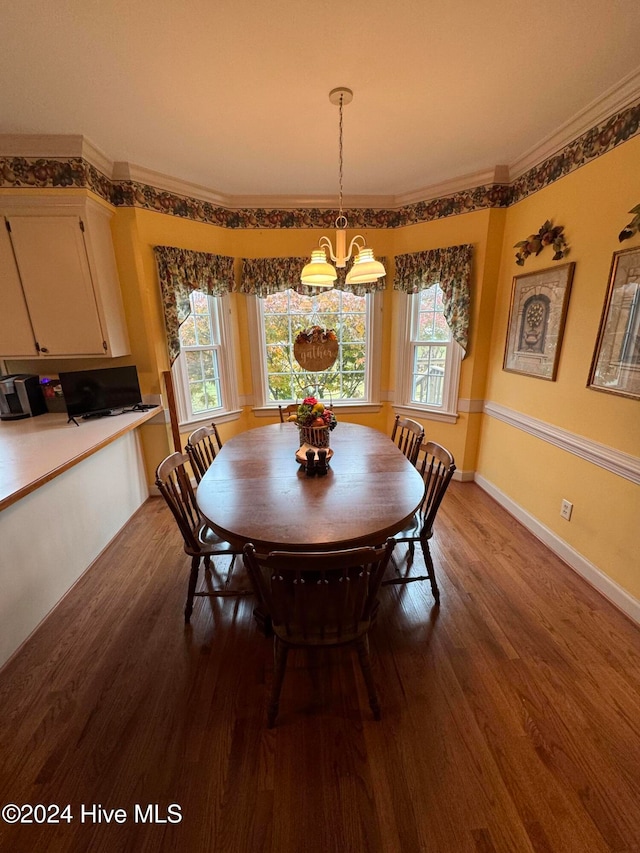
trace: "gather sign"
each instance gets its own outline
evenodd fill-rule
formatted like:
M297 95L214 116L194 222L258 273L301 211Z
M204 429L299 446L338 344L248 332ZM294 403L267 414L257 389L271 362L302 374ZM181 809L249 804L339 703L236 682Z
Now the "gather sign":
M294 343L294 356L299 365L306 371L317 372L329 369L335 363L339 350L337 335L333 329L328 330L318 326L314 326L297 334Z

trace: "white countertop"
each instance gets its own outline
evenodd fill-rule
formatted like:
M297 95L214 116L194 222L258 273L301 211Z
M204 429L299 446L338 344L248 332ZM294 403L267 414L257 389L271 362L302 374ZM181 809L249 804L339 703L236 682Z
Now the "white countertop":
M129 431L136 428L162 412L161 406L144 412L133 412L114 416L77 421L79 426L67 421L67 414L49 414L13 421L0 421L0 511Z

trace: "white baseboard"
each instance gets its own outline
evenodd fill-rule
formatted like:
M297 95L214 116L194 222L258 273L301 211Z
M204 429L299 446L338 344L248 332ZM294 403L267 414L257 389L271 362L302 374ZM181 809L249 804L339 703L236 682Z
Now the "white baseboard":
M475 482L549 548L609 601L637 624L640 624L640 601L634 597L552 531L516 503L492 483L476 473Z

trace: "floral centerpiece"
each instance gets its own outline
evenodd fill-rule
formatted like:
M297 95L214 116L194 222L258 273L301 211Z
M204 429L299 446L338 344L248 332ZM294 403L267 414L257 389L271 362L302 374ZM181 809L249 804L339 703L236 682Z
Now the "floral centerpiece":
M315 447L329 447L329 432L336 427L337 421L333 411L313 396L308 396L298 405L297 412L289 416L288 421L296 423L300 431L301 444L306 443Z

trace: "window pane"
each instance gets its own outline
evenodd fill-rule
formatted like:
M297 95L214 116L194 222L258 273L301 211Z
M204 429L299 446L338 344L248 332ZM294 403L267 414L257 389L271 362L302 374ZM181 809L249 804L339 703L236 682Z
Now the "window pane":
M412 387L412 401L427 405L442 406L447 347L434 345L428 346L415 346L414 351L414 363Z
M216 379L217 377L214 362L214 351L210 350L201 352L204 379Z
M200 291L194 291L190 298L192 309L195 313L209 314L208 296Z
M340 292L335 290L320 292L315 296L302 296L290 290L285 293L279 293L261 300L266 347L266 362L269 400L295 400L310 394L320 398L343 399L364 399L366 384L366 333L367 329L366 298ZM293 345L298 332L315 325L335 329L340 345L339 357L331 369L320 373L310 373L303 370L293 357ZM346 371L350 377L343 376Z
M267 344L280 343L288 343L289 339L289 320L288 315L270 315L265 317L265 339Z
M208 313L206 314L195 314L195 322L197 342L200 346L205 346L213 344L212 337L210 319Z
M190 346L194 346L196 343L194 315L190 314L188 318L180 325L179 334L181 347Z
M197 351L188 351L185 353L188 378L190 382L194 381L198 381L202 379L202 370L201 353Z

